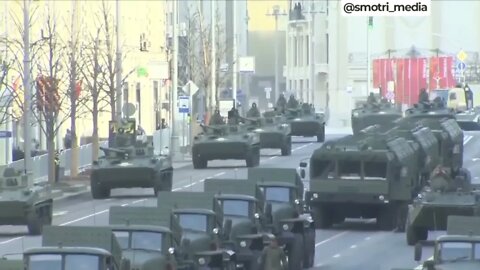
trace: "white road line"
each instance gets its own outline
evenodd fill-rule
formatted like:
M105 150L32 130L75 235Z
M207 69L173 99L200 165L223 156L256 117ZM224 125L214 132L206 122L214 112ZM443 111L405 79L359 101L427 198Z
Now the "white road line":
M344 231L344 232L336 234L331 237L324 240L315 244L315 247L317 247L337 238L348 233L350 231Z
M365 240L370 240L370 237L366 237Z
M61 224L58 226L64 226L72 224L92 217L109 212L109 209L106 209L99 212L96 212ZM211 175L210 177L205 178L182 187L172 189L172 191L178 191L205 181L205 179L213 178L212 177ZM6 244L14 241L17 240L24 238L24 236L20 237L13 238L2 242L0 242L0 245ZM132 204L136 204L147 200L145 199L141 199L129 203L125 203L120 206L124 207ZM331 240L347 232L342 233L335 235L337 236L332 237L321 242L316 244L316 246L318 246ZM214 175L212 176L214 177L217 177L222 175L226 173L227 172L221 172ZM307 146L308 145L312 144L313 143L309 143L309 144L298 147L294 149L294 150L302 148ZM112 199L107 199L103 201L111 200ZM275 157L274 157L270 159L277 158Z
M413 269L415 270L422 270L423 268L423 264L422 264L418 265L418 266ZM432 260L433 258L433 256L431 256L431 257L426 260Z
M356 245L349 246L351 247L349 248L353 249L357 247Z
M60 216L64 215L68 213L68 211L61 211L59 212L55 212L51 215L55 216L53 217Z
M473 137L474 136L466 135L466 137L464 137L464 141L463 144L466 145Z
M331 257L335 258L339 258L340 256L340 254L336 254Z

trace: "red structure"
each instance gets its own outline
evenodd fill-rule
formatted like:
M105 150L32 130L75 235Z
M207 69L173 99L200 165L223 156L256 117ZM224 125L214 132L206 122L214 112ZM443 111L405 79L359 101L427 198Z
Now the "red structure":
M58 88L59 80L51 77L46 77L41 75L36 78L36 94L37 108L39 111L54 112L58 112L59 108L60 97L58 93Z

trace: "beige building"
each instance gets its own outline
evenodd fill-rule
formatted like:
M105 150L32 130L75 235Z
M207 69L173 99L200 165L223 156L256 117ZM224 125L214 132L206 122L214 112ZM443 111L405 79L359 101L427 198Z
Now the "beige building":
M153 133L163 117L168 120L166 110L160 111L162 101L168 103L168 76L167 53L165 49L165 36L164 1L120 1L120 40L123 56L123 77L127 76L123 91L123 102L133 103L137 108L135 115L136 120L145 130L149 134ZM102 16L102 1L63 1L39 0L31 2L32 26L30 30L30 42L32 43L42 38L42 29L44 37L48 33L46 20L48 13L52 14L56 22L55 32L59 39L66 45L70 39L71 31L72 12L76 12L79 46L86 48L92 45L90 37L95 36L97 29L103 25ZM0 6L4 23L1 24L0 33L4 33L8 40L17 40L21 42L21 32L14 23L23 24L22 1L4 1ZM82 138L91 136L93 129L91 113L86 112L82 117L77 120L77 135ZM110 111L100 112L99 123L99 135L104 138L108 136L108 122L111 116ZM105 1L110 24L110 31L115 34L115 1ZM70 120L66 120L60 128L58 146L62 146L61 142L67 128L70 128ZM23 55L21 48L15 53L11 52L7 53L7 59L11 59L14 54L21 65ZM100 49L105 52L105 34L100 34ZM90 94L84 82L81 96L89 96ZM9 74L9 84L11 84L19 74ZM62 105L67 109L71 106L67 99ZM68 87L68 80L64 73L65 80L61 86ZM33 79L38 75L38 69L33 68ZM44 147L45 137L37 134ZM47 66L44 58L38 66ZM65 54L63 62L66 66L68 59ZM112 37L113 45L115 51L115 37ZM109 110L110 106L101 105ZM104 63L101 69L107 68ZM59 91L65 93L65 89ZM65 119L65 115L59 118Z

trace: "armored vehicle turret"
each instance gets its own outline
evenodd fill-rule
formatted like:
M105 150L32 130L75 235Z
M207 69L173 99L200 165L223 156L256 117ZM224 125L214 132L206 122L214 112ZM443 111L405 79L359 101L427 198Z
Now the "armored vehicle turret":
M480 130L480 112L479 108L474 108L467 111L461 113L457 113L455 116L457 122L461 129L465 131L476 131Z
M180 268L183 262L183 255L185 251L181 246L181 242L182 230L178 222L169 209L165 209L153 207L130 207L112 206L109 212L109 224L119 243L125 257L130 261L132 269L155 270L167 270Z
M457 175L455 178L451 177L451 173L446 169L439 166L432 176L429 186L425 187L409 207L406 225L406 236L407 244L414 245L419 241L428 239L428 230L445 230L447 225L447 217L453 215L462 215L467 216L480 215L480 194L479 187L471 184L471 177L469 171L464 171L465 175Z
M273 112L265 112L263 118L252 118L250 119L244 118L244 123L248 126L248 130L252 131L259 134L260 142L260 148L264 149L269 148L280 148L282 156L287 156L291 154L291 144L290 125L286 123L286 119L283 115L279 115Z
M377 223L382 229L389 230L397 227L401 232L404 228L407 206L420 188L419 171L415 169L417 160L415 156L416 152L408 141L400 137L357 135L349 135L338 140L326 142L322 147L314 151L310 159L310 190L306 192L306 203L311 209L314 222L317 228L329 228L332 224L343 222L345 218L377 218ZM305 168L308 163L302 162L299 167Z
M377 124L383 125L391 122L397 119L402 118L403 115L401 111L392 104L388 102L367 102L360 107L352 110L351 119L353 134L357 134L361 130L369 126Z
M259 135L251 131L249 131L247 126L234 124L208 126L202 125L203 132L196 136L194 138L192 149L192 161L195 169L206 168L209 160L245 159L247 167L254 167L259 165L260 161L260 140Z
M480 217L452 216L454 215L448 217L447 229L447 234L437 238L434 243L433 257L423 262L421 269L428 270L472 270L480 268L480 256L479 252L480 244ZM415 261L420 262L422 257L422 246L419 242L415 247Z
M267 223L268 230L274 234L281 245L284 244L293 248L290 253L297 252L292 257L298 256L303 258L303 267L308 268L313 267L315 254L315 238L316 240L315 226L310 216L304 213L305 204L304 199L304 186L298 174L296 169L278 168L252 168L248 170L248 181L255 182L262 191L267 202L267 209L271 213ZM296 248L291 244L298 245Z
M188 252L184 261L188 261L201 269L206 266L223 269L230 269L235 266L235 253L226 248L222 248L222 243L226 237L230 234L231 221L225 223L222 209L220 205L214 201L214 194L209 192L160 192L157 203L157 207L170 210L179 221L182 232L182 248ZM212 266L216 261L218 264ZM221 261L219 258L226 259Z
M42 183L34 184L32 175L24 173L14 168L4 166L0 168L0 225L27 225L29 234L33 235L37 235L41 234L44 225L51 225L52 221L53 201L50 184Z
M109 197L111 189L118 188L131 188L135 187L148 188L153 188L156 195L160 191L171 191L172 187L173 168L171 158L166 156L154 154L154 150L152 137L147 137L143 135L137 137L135 119L122 119L120 122L110 121L110 130L114 137L113 147L109 148L100 148L106 155L93 162L90 180L92 198L99 199Z
M42 247L30 248L24 252L24 259L27 270L45 269L76 270L130 270L130 264L129 260L122 257L122 251L111 229L107 228L74 226L46 226L42 236Z
M290 124L291 130L291 136L316 137L318 142L325 142L325 118L324 114L319 112L315 112L314 108L308 104L304 104L296 108L290 108L285 111L285 115L287 119Z

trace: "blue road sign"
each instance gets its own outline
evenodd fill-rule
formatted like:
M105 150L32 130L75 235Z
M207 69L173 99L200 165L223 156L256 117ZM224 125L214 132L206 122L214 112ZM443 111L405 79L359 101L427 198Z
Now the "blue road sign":
M187 96L180 96L178 97L179 101L179 113L189 113L189 97Z
M0 138L8 138L12 137L12 132L10 131L0 131Z
M457 65L457 70L462 71L466 69L466 64L463 62L459 62Z

